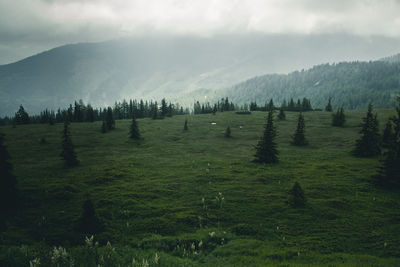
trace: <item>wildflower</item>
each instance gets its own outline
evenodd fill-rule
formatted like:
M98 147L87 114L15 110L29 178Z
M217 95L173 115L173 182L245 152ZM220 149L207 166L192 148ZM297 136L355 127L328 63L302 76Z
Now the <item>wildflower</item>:
M148 259L143 259L142 263L142 267L148 267L149 265L148 261L146 260Z
M35 267L40 266L40 258L36 258L31 261L29 261L29 266L31 267Z
M155 265L156 264L158 264L158 262L160 258L160 257L157 253L156 251L154 258Z
M202 240L201 240L198 245L199 248L202 247L203 243Z
M93 246L93 242L94 236L92 235L89 239L86 235L85 239L85 243L88 247L92 247Z
M213 237L215 234L214 230L213 232L211 232L209 233L210 237Z
M195 246L194 241L191 245L191 249L194 250L195 250L196 247Z

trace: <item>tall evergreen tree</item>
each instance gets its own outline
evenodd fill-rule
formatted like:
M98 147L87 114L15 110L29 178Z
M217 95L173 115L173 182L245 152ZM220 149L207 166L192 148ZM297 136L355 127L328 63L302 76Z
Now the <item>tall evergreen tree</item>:
M225 137L229 138L230 136L231 138L231 131L230 126L228 126L225 131L225 135L224 133Z
M185 119L184 126L184 130L187 131L188 129L188 123L187 119Z
M345 116L343 108L341 108L337 110L336 114L333 114L332 117L332 126L336 126L340 127L344 125L345 121Z
M168 107L165 99L163 98L161 102L161 118L163 118L167 115L168 111Z
M326 107L325 106L325 111L330 112L332 112L333 108L332 110L331 100L330 96L328 102L328 103Z
M281 120L285 120L286 118L286 117L283 107L281 107L279 112L278 119Z
M83 234L87 234L91 235L99 233L103 231L104 227L102 223L97 216L95 210L93 203L90 199L88 199L83 203L82 210L83 208L82 214L78 221L76 226L76 230L81 233Z
M393 130L393 123L392 121L396 119L394 118L390 119L389 119L385 126L385 128L382 137L382 146L386 148L390 148L393 144L395 141L395 134Z
M111 107L108 107L107 110L105 121L107 129L108 130L116 129L115 128L115 122L112 109Z
M65 161L65 165L68 167L72 167L78 165L79 162L77 158L75 153L73 144L70 135L69 127L69 123L70 122L66 121L64 123L64 127L62 139L62 151L60 155Z
M264 163L276 163L279 161L278 156L277 143L276 145L275 139L277 134L273 119L273 109L268 112L267 122L265 126L264 133L258 143L256 147L255 162Z
M0 218L4 218L8 216L14 209L17 204L17 181L16 177L12 174L13 165L9 162L10 156L6 147L4 144L4 134L0 132Z
M22 105L20 105L19 109L15 114L15 123L18 124L27 124L31 121L30 120L28 113L27 113Z
M130 138L133 139L140 139L140 135L138 127L136 120L136 119L133 115L131 124L130 129Z
M304 117L302 113L300 113L298 119L297 127L294 135L293 138L292 144L295 145L299 146L303 146L308 144L308 142L305 137L305 122Z
M372 111L373 109L372 104L369 104L367 114L363 119L362 128L360 132L361 136L356 142L356 146L353 152L356 156L363 157L372 157L380 154L381 151L380 146L380 137L378 125L377 114L373 115Z
M105 120L103 120L102 123L101 129L101 133L106 133L108 129L107 130L107 126Z
M385 158L377 176L376 177L379 184L389 187L400 187L400 97L397 98L398 104L396 108L397 116L392 119L394 126L394 132L392 138L391 144L388 148L388 150L385 154Z
M294 186L293 186L289 192L289 195L288 202L291 206L296 207L304 206L306 201L306 198L303 190L298 182L295 182Z

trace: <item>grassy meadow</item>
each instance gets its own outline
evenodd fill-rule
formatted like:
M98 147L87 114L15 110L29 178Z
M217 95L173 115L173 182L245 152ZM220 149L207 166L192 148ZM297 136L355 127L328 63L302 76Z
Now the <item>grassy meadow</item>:
M135 141L128 139L130 120L116 121L116 129L104 134L100 133L101 123L71 123L70 128L80 166L66 169L60 157L62 124L9 126L0 128L5 135L5 143L11 156L21 195L20 208L0 236L0 265L27 266L35 260L40 259L41 266L57 266L50 256L54 246L64 246L68 255L59 266L68 266L72 260L76 266L162 266L360 266L400 266L400 195L398 191L380 188L371 182L379 164L379 158L356 158L350 154L360 129L361 120L367 111L345 111L347 121L344 127L331 127L331 113L318 111L304 113L309 146L297 147L290 145L291 137L295 131L298 113L286 112L286 121L275 121L280 162L274 165L253 164L254 147L262 134L266 116L266 112L254 112L250 115L238 115L231 111L212 115L176 116L162 120L137 119L143 140ZM88 197L93 201L99 218L104 223L105 231L95 236L98 246L84 241L85 237L75 232L74 227L82 212L82 204ZM294 208L287 204L288 191L297 180L301 184L307 199L306 207ZM377 110L381 129L395 110ZM223 137L227 126L231 128L232 138ZM188 120L188 131L183 131L184 119Z

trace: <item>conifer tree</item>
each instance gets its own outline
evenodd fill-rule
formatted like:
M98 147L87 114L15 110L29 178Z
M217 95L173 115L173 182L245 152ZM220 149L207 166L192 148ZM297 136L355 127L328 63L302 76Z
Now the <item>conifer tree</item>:
M386 148L390 148L393 144L395 140L395 134L393 131L393 124L392 120L395 120L395 118L393 119L389 119L385 126L385 127L382 138L382 146Z
M16 177L12 174L13 165L9 162L10 156L6 147L4 144L4 134L0 132L0 218L4 218L8 216L14 209L17 203L17 193L18 195L17 186L17 181Z
M303 146L308 144L308 143L305 137L305 122L302 113L300 113L298 119L297 127L294 135L293 138L292 144L298 146Z
M356 156L363 157L372 157L380 154L381 151L380 146L380 136L378 126L377 114L373 115L372 110L372 104L369 104L367 114L363 119L362 128L360 132L361 136L356 142L356 146L353 152Z
M100 220L99 219L96 215L95 209L93 203L90 199L87 199L83 204L82 208L83 210L82 214L77 223L76 227L78 231L79 232L83 234L89 234L91 235L99 233L103 231L104 227Z
M293 186L289 192L288 202L291 206L296 207L304 206L306 202L306 198L303 190L298 182L295 182L294 186Z
M283 108L281 106L280 111L278 117L279 120L285 120L286 118L286 116Z
M273 122L273 109L268 112L267 122L265 126L264 134L259 141L256 147L255 162L264 163L275 163L279 162L278 155L277 145L275 141L275 138L277 134L276 129Z
M19 110L15 113L15 117L14 119L16 124L27 124L31 121L30 120L28 113L27 113L22 105L20 105Z
M131 124L130 129L130 138L133 139L140 139L140 135L138 127L136 120L136 119L133 115Z
M385 158L377 176L374 177L377 178L377 182L384 186L391 187L400 187L400 97L397 98L398 104L396 108L397 116L392 119L394 126L394 132L392 138L392 140L387 152L385 154Z
M231 131L230 126L228 126L225 131L225 137L229 138L230 136L231 138Z
M113 108L109 107L108 106L105 120L107 130L111 130L115 129L115 122L112 109Z
M168 109L167 104L165 99L163 98L161 102L161 118L163 118L167 115Z
M108 129L107 130L107 126L105 120L103 120L102 123L101 129L101 133L106 133Z
M344 125L345 121L345 117L343 108L341 108L337 110L336 114L333 114L332 117L332 126L335 126L340 127Z
M329 98L327 106L325 107L325 111L330 112L332 112L333 108L332 110L331 99L332 98Z
M185 119L184 126L184 130L187 131L188 129L188 123L187 119Z
M70 122L66 121L64 123L64 127L62 141L62 148L61 157L65 160L65 164L67 167L71 167L76 166L79 162L77 159L74 149L74 147L70 136L69 127L69 123Z

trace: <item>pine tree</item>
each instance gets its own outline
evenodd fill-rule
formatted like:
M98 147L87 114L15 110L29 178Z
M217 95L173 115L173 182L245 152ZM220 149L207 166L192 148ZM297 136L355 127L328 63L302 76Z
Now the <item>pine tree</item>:
M0 132L0 218L4 218L8 216L15 208L17 204L17 193L18 195L17 186L17 181L16 177L12 174L13 165L9 162L10 156L6 147L4 144L4 134Z
M140 135L138 127L136 120L136 119L133 115L131 124L130 129L130 138L133 139L140 139Z
M304 206L306 202L306 198L303 190L298 182L295 182L294 186L293 186L289 192L288 202L291 206L296 207Z
M22 105L20 105L19 110L15 113L15 117L14 119L16 124L26 124L30 123L30 119L28 113L27 113Z
M298 146L303 146L308 144L308 143L305 137L305 122L302 113L300 113L298 119L298 121L296 131L293 137L293 139L292 144Z
M391 187L400 187L400 97L397 98L398 104L396 108L397 116L392 119L394 126L394 132L392 138L392 140L387 152L385 154L385 158L377 176L375 176L378 183L384 186Z
M325 111L330 112L332 112L333 108L332 110L331 99L332 98L329 98L327 106L325 107Z
M381 151L380 146L380 137L378 125L377 114L373 115L372 110L372 104L369 104L367 114L363 119L362 128L360 132L361 136L356 142L356 146L353 152L356 156L363 157L372 157L380 154Z
M280 111L278 117L279 120L285 120L286 118L286 116L283 108L281 106Z
M167 115L168 109L167 104L165 99L163 98L161 102L161 118L163 118Z
M343 108L341 108L337 110L336 114L333 114L332 117L332 126L335 126L340 127L344 125L345 121L345 117Z
M65 165L68 167L76 166L79 162L74 151L74 147L70 136L69 127L69 123L70 122L66 121L64 123L64 127L62 141L62 149L61 156L65 161Z
M101 133L106 133L108 129L107 130L107 126L105 120L103 120L102 123L101 129Z
M109 107L108 106L105 120L107 130L111 130L115 129L115 122L112 109L113 108Z
M230 126L228 126L225 131L225 137L229 138L230 136L231 138L231 131Z
M184 130L187 131L188 129L188 123L187 119L185 119L184 126Z
M82 208L83 210L82 214L77 223L76 228L79 232L83 234L87 234L91 235L99 233L103 231L104 227L100 220L99 219L96 215L95 209L93 203L90 199L87 199L83 204Z
M393 144L395 141L395 134L393 131L393 124L392 120L396 120L394 119L389 119L385 126L385 127L382 138L382 146L386 148L390 148Z
M276 129L273 122L273 109L268 112L267 122L265 126L264 134L259 141L256 147L255 162L264 163L275 163L279 162L278 155L277 145L275 141L275 138L277 134Z

